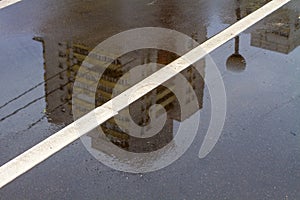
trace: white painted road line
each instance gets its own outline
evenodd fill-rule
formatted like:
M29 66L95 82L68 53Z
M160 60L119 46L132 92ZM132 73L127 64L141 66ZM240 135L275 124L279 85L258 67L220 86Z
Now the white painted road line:
M0 167L0 189L7 184L45 160L97 126L116 115L118 111L129 105L120 105L116 102L123 102L119 100L135 91L135 89L141 85L147 85L148 87L138 95L131 99L129 103L133 102L163 83L176 75L180 72L188 67L192 64L201 59L214 50L233 38L270 14L292 0L274 0L264 6L223 31L192 50L186 54L163 68L145 79L123 93L108 102L102 106L95 109L75 122L74 122L63 129L17 157ZM203 149L209 149L211 145L215 142L215 139L207 135L202 146L208 145ZM114 110L112 109L112 105L114 105ZM94 120L96 116L97 120ZM207 152L201 152L204 154Z
M23 0L0 0L0 9L4 8L19 2Z

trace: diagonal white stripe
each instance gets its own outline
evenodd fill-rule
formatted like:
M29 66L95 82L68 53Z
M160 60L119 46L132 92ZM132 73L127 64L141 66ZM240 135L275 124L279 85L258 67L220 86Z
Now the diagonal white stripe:
M0 9L4 8L19 2L23 0L0 0Z
M97 108L50 137L25 152L7 163L0 167L0 189L7 184L45 160L85 134L89 131L117 114L117 112L128 105L124 105L114 106L115 110L111 110L113 101L118 102L118 99L130 94L139 85L151 85L142 92L131 99L131 102L135 101L155 88L154 82L160 85L205 56L231 39L270 14L292 0L274 0L218 34L192 50L186 54L145 79L123 93L102 106ZM214 145L216 137L220 135L207 135L205 138L203 152L200 149L200 155L205 154ZM97 117L97 124L95 122L94 117Z

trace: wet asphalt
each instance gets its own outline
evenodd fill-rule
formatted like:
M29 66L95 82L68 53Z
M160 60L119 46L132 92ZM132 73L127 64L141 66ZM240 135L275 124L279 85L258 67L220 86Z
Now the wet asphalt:
M227 115L221 138L211 153L204 159L198 159L198 153L210 119L211 106L209 91L204 87L200 127L193 143L186 153L171 165L159 171L143 174L131 174L108 168L93 157L78 140L0 190L0 199L167 199L300 199L300 56L299 25L300 7L298 1L292 1L289 5L281 9L240 35L239 40L239 53L245 60L240 68L226 66L226 61L234 52L234 39L214 51L210 55L222 74L227 96ZM141 27L164 27L182 32L192 37L201 43L238 20L237 11L239 5L242 18L265 4L264 0L249 1L217 0L210 1L202 0L175 1L171 0L93 1L67 0L63 1L25 0L0 11L0 164L3 164L59 130L73 120L65 103L59 100L61 90L50 94L48 92L56 88L54 80L47 80L59 71L58 44L71 42L81 44L92 48L107 38L125 30ZM277 41L285 40L280 47L273 44ZM32 39L42 38L44 43ZM271 37L267 33L275 33Z

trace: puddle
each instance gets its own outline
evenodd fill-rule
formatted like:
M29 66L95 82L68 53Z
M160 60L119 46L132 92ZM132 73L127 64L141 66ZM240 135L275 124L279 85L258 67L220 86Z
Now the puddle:
M211 117L211 103L209 91L201 75L206 75L208 65L204 59L199 62L200 68L190 67L181 73L188 82L191 88L185 88L172 79L168 87L160 86L138 100L87 135L86 140L97 154L104 152L101 140L112 143L115 147L133 153L146 153L160 150L174 139L181 123L190 118L196 113L201 113L200 127L191 148L177 161L165 169L142 176L129 174L124 178L124 173L109 170L91 156L79 142L50 159L38 169L34 169L24 178L19 179L0 191L4 198L15 199L25 196L30 199L40 197L84 198L79 192L83 185L94 184L84 188L88 198L125 198L138 195L146 199L149 194L156 198L223 199L270 199L279 198L298 199L300 183L299 113L300 79L299 61L300 49L300 6L297 1L293 1L213 52L211 56L220 71L226 88L227 100L227 116L221 138L209 156L201 160L197 156ZM104 104L114 97L176 59L179 55L160 49L150 49L135 50L114 59L100 54L95 57L90 53L99 43L118 33L129 29L141 27L162 27L177 30L202 43L220 31L251 13L268 2L267 0L244 1L191 1L181 3L169 0L165 1L135 0L129 4L119 0L109 1L39 1L23 1L19 4L0 11L0 49L1 71L0 86L2 94L0 98L0 164L6 162L73 121L73 109L74 103L80 116L96 107ZM100 80L94 80L94 75L77 76L78 71L84 62L111 63L104 71ZM176 91L183 94L186 106L195 101L198 105L183 116L178 100L171 88L181 88ZM140 65L146 65L151 63L159 63L145 70L133 68ZM72 99L74 90L84 96ZM89 91L91 84L96 84L97 91ZM43 174L50 168L51 176ZM190 96L189 89L195 92L195 96ZM156 182L162 182L164 190ZM136 131L141 135L128 134ZM64 189L58 191L56 184ZM186 128L186 135L192 129ZM161 107L152 107L159 103ZM152 131L156 131L157 135L152 135Z

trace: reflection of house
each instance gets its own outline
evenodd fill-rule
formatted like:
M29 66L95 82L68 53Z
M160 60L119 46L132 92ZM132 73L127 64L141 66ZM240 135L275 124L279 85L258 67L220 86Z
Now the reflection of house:
M257 29L251 32L251 46L253 46L282 53L288 54L298 46L300 45L300 12L292 9L284 8L276 12L270 17L268 17L259 25Z
M73 101L76 105L77 110L81 110L83 115L91 110L96 106L100 106L111 99L113 91L117 89L121 92L159 69L160 65L144 70L134 71L130 70L136 66L148 63L158 63L162 65L168 64L178 56L166 51L150 49L136 51L127 54L114 61L106 57L91 54L87 60L90 62L97 63L98 67L108 62L112 62L106 70L101 78L97 83L98 87L96 94L89 90L89 85L95 83L92 72L86 73L85 75L76 77L77 72L83 61L91 50L83 45L68 43L59 43L58 59L57 68L48 68L46 61L45 63L46 97L48 118L53 123L68 123L72 121L72 95L73 90L83 95L76 97ZM191 110L183 119L181 116L180 107L175 96L170 89L161 86L131 105L126 109L131 115L129 116L121 114L101 125L102 129L108 138L115 144L130 151L150 151L163 147L173 139L173 120L181 121L188 117L202 107L202 100L204 85L203 79L194 67L190 68L182 72L185 78L191 85L196 95L200 108ZM126 132L133 128L129 122L131 118L137 126L146 127L141 130L146 134L156 127L147 126L147 124L150 124L149 109L153 104L159 104L163 106L167 112L167 121L158 134L151 138L143 139L131 136L121 129L116 122L116 119L126 127ZM174 88L184 95L185 109L189 108L189 103L195 98L185 85L178 83L176 77L168 82L169 88ZM91 134L92 139L92 145L97 148L99 136ZM204 74L204 61L200 61L202 73ZM158 119L163 113L161 110L155 114ZM50 57L45 49L44 56L46 60ZM75 76L78 84L74 87Z
M300 13L300 5L299 1L293 1L286 6L273 13L262 21L245 32L251 32L251 46L253 46L269 50L288 54L298 46L300 45L300 21L299 17ZM225 9L224 18L223 22L227 24L234 24L237 20L237 13L239 13L241 18L245 17L270 1L271 0L255 0L251 1L243 0L234 0L235 4L234 9Z

